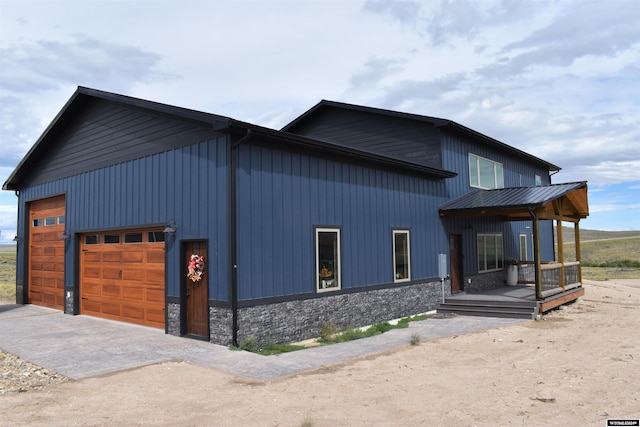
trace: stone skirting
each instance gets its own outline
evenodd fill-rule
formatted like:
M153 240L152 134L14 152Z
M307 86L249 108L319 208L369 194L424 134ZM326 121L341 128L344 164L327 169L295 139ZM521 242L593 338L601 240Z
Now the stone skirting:
M74 295L74 291L68 288L65 288L65 296L64 294L65 302L64 313L69 314L76 314L80 310L76 311L76 307Z
M442 300L441 281L422 283L353 293L335 294L326 293L319 297L252 306L238 309L238 345L248 338L253 337L258 345L293 342L318 337L324 324L332 323L339 328L350 326L359 327L434 310ZM232 310L229 308L209 306L210 333L209 340L213 343L227 346L232 344L233 326ZM180 311L180 303L167 303L167 334L181 336ZM450 295L450 281L444 283L445 297Z
M505 270L495 270L497 271L483 273L470 276L465 276L465 282L464 293L480 293L484 291L501 287L505 285L506 281L506 275ZM469 283L469 279L471 279L471 283Z
M25 304L28 302L26 298L26 295L24 295L24 286L22 281L17 281L16 284L16 304Z
M318 337L324 324L331 323L340 328L349 326L359 327L434 310L442 300L441 281L413 284L398 287L335 295L325 294L322 297L255 306L238 309L238 344L250 337L255 338L257 345L292 342ZM224 344L218 340L221 336L213 337L214 320L212 317L211 342ZM448 280L445 284L445 296L450 295L450 284Z
M181 317L180 308L180 303L167 303L166 329L166 333L172 335L177 336L181 336L181 325L180 321Z
M231 309L219 307L209 307L210 337L211 342L227 346L232 344L232 337L233 333L232 328L233 321Z

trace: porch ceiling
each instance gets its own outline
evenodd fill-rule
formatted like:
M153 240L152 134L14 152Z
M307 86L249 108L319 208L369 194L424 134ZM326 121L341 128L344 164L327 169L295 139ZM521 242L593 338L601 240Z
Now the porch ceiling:
M569 183L530 187L522 187L488 190L477 190L452 200L440 206L440 217L501 216L507 221L532 220L532 212L540 219L552 219L573 222L578 222L589 215L586 182Z

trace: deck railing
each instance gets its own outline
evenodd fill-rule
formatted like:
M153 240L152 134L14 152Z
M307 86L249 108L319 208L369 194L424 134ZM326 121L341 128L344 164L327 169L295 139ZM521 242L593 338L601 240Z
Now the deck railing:
M542 296L544 297L556 294L580 286L579 273L580 263L576 261L564 263L564 284L560 280L563 264L554 262L541 263L541 274ZM520 261L518 264L518 284L535 284L535 263L532 261Z

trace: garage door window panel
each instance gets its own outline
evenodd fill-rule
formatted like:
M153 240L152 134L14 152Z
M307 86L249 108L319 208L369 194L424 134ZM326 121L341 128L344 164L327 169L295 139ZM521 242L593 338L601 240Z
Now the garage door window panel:
M165 233L163 232L158 231L154 232L148 232L147 236L148 238L148 242L151 243L164 243L165 239Z
M118 234L107 234L103 235L103 243L106 244L119 244L120 242L120 235Z
M142 243L143 239L143 235L140 231L135 233L125 233L124 236L124 244Z

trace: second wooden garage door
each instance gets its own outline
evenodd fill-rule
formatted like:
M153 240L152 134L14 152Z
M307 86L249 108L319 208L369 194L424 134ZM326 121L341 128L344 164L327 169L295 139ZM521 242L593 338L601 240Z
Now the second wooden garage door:
M165 326L165 277L164 234L159 230L136 230L123 232L110 232L81 235L81 277L80 294L81 298L80 311L84 314L161 328Z

